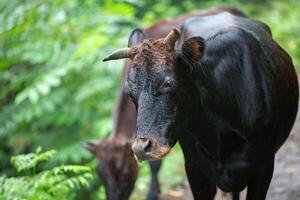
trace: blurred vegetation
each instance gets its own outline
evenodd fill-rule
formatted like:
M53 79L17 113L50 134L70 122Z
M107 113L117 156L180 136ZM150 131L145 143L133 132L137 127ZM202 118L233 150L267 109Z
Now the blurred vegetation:
M99 62L106 54L117 48L126 46L128 36L133 28L147 26L160 19L169 18L212 6L234 6L242 10L252 18L264 21L271 27L274 37L290 54L296 66L300 68L300 1L296 0L269 1L249 0L216 0L212 1L190 0L155 0L151 1L123 0L1 0L0 4L0 150L0 169L1 177L0 184L12 184L11 180L16 176L23 180L21 172L17 173L13 168L10 161L13 155L34 152L37 147L42 146L45 150L54 149L58 152L52 159L39 165L40 172L44 169L50 169L62 163L66 165L72 164L94 166L93 157L81 147L82 142L91 139L107 137L112 126L111 115L120 82L120 74L123 62L119 61L105 63ZM182 183L185 178L182 157L178 146L165 161L161 175L163 192L167 192L174 186ZM100 183L98 179L94 179L88 189L78 190L72 195L68 195L68 199L87 199L86 193L92 199L104 199L103 188L97 187ZM147 164L142 164L141 175L136 185L137 189L132 199L145 194L146 184L149 180L149 170ZM32 184L38 174L33 176L21 184Z
M76 188L89 185L89 181L93 176L89 167L74 165L58 166L36 173L37 165L42 161L46 161L53 157L56 153L53 149L42 153L40 148L38 148L35 153L31 153L24 155L20 155L12 157L11 161L18 172L23 172L27 175L16 177L12 177L0 176L0 199L13 200L35 199L36 200L66 200L75 195L73 192Z

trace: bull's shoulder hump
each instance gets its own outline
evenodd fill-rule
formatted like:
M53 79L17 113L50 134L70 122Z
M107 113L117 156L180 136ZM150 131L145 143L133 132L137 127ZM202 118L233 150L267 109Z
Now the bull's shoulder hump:
M207 40L215 35L219 34L223 32L227 32L232 29L239 28L244 29L255 34L262 34L266 35L271 36L271 32L268 26L262 22L253 20L243 17L236 16L231 14L227 12L224 12L219 14L211 16L203 17L194 17L186 20L181 29L182 29L184 39L192 37L199 36Z

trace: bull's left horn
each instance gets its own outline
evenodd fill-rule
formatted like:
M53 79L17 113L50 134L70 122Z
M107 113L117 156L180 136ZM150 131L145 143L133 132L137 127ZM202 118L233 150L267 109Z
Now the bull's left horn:
M170 48L174 48L176 42L180 37L181 34L179 29L175 28L173 28L171 32L164 38L164 43L168 45L169 45Z
M129 58L131 54L130 53L130 48L122 48L124 49L120 49L115 51L110 55L106 57L102 60L103 62L111 60L123 59L124 58Z

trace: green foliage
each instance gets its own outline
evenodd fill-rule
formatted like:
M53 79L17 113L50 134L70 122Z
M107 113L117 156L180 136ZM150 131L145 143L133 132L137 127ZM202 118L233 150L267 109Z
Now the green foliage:
M80 161L89 158L89 154L81 150L81 142L89 138L95 138L100 135L105 136L111 128L111 112L116 94L116 89L120 83L118 75L120 63L115 66L103 66L99 59L104 56L104 50L108 48L108 42L116 46L117 38L110 40L109 35L114 34L119 35L116 30L108 33L107 26L102 22L107 16L103 14L104 10L96 1L87 1L83 3L74 0L66 1L26 1L10 0L0 2L0 23L4 25L0 27L0 83L1 87L0 96L1 111L0 116L0 140L3 146L12 154L34 149L37 145L41 145L45 148L55 148L63 155L58 157L64 162ZM2 148L2 156L7 155ZM76 159L70 159L74 154ZM2 167L7 163L1 162Z
M74 199L74 190L83 187L89 186L89 182L93 177L90 167L75 165L63 165L61 166L56 166L51 169L42 170L38 173L32 173L31 175L21 176L14 177L0 176L0 199L13 200L55 200L59 199L63 200L68 199ZM51 150L42 153L39 147L36 152L12 157L12 163L18 172L29 172L29 170L35 171L39 162L43 161L47 161L55 155L55 151Z
M69 164L91 165L92 156L82 148L82 142L91 139L107 137L112 127L112 111L120 82L120 74L123 62L119 61L104 64L100 60L114 49L126 46L128 36L131 30L136 27L145 27L160 19L178 16L190 11L194 11L212 6L236 6L245 12L252 18L264 21L271 27L274 39L288 51L297 67L300 67L300 24L298 20L300 16L300 0L280 0L261 2L257 0L216 0L212 1L186 0L155 0L151 1L125 0L46 0L42 1L32 0L1 0L0 5L0 138L0 159L1 185L8 185L13 183L28 195L37 181L37 176L41 178L43 173L34 174L37 169L47 167L49 174L54 184L56 175L58 180L71 172L57 167L60 163ZM163 192L184 180L182 156L177 149L167 158L160 176L163 181ZM142 164L140 180L136 184L137 190L134 198L145 192L146 186L149 180L149 174L148 165ZM103 188L97 189L89 187L92 199L103 199ZM49 161L47 160L54 155L54 151L42 153L34 150L39 146L48 149L55 149L58 153ZM80 199L83 191L77 190L68 197ZM30 175L20 177L11 166L10 159L19 173ZM26 154L18 157L11 158L15 154ZM172 179L162 178L172 176ZM37 199L40 194L36 193Z
M43 153L39 153L41 152L41 148L39 147L36 151L35 153L30 153L28 154L15 156L11 158L11 161L13 165L17 170L17 172L19 172L34 168L37 164L38 162L46 160L53 157L53 155L57 152L53 150L51 150Z

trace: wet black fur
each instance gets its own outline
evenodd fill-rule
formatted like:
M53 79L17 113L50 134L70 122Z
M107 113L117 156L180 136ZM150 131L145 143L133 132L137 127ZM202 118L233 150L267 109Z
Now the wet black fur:
M244 18L221 14L215 16L190 19L182 28L183 35L179 47L180 51L186 40L193 37L205 43L201 58L197 63L179 51L175 63L175 77L166 66L141 66L132 68L127 81L126 91L136 104L138 110L137 131L137 137L142 137L154 135L160 137L160 143L174 145L177 140L181 144L185 159L185 165L188 178L195 199L212 200L215 194L217 185L224 191L237 193L248 187L247 200L264 200L272 177L274 164L274 155L287 138L294 122L296 115L298 103L298 83L291 59L271 37L270 30L265 24ZM160 90L166 78L171 78L174 83L171 90L165 93ZM229 26L229 21L234 21L235 26Z

